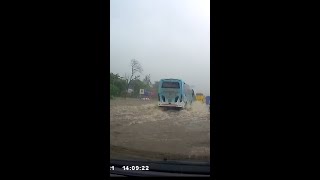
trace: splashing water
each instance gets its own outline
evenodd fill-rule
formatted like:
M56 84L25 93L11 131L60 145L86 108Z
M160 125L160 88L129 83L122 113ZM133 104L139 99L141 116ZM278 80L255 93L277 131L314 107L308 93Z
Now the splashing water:
M126 100L121 100L110 102L110 116L111 144L116 147L125 147L129 149L138 149L159 152L165 152L179 154L184 154L187 156L198 157L192 155L197 154L207 158L211 157L208 149L210 149L210 114L208 106L200 102L194 102L190 109L176 110L164 110L158 107L156 101L142 101L131 99Z

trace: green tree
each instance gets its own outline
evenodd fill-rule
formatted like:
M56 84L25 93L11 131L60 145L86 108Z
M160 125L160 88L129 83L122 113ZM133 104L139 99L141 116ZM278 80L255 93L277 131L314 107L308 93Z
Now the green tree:
M120 96L125 90L126 92L126 81L121 77L117 74L111 73L110 74L110 96Z
M112 84L110 86L110 97L119 96L119 88L116 86Z

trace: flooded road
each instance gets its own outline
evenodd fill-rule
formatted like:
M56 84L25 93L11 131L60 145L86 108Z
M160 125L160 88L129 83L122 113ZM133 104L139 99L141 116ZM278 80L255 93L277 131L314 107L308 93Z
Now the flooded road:
M110 141L111 145L110 150L110 158L139 158L155 160L155 159L186 160L204 160L206 161L210 159L210 114L207 106L198 102L194 102L190 110L170 110L164 111L157 106L157 101L152 100L146 101L128 98L118 98L114 100L110 100Z

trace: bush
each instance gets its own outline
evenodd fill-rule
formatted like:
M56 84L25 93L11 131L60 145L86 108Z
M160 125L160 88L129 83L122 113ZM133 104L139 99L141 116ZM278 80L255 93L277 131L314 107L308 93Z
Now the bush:
M119 88L117 86L110 84L110 97L113 96L119 96Z

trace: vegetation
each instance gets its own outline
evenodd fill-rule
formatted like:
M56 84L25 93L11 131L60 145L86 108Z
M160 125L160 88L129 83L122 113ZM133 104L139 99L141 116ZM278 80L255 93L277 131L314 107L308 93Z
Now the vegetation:
M143 71L141 64L136 60L135 59L131 60L131 72L129 76L126 73L124 77L122 77L118 74L110 73L110 99L112 99L115 97L139 97L140 88L141 89L145 89L145 91L155 91L157 86L158 82L155 82L154 86L151 82L151 75L149 74L145 76L143 80L140 80L140 75ZM129 89L133 90L133 92L129 93Z

